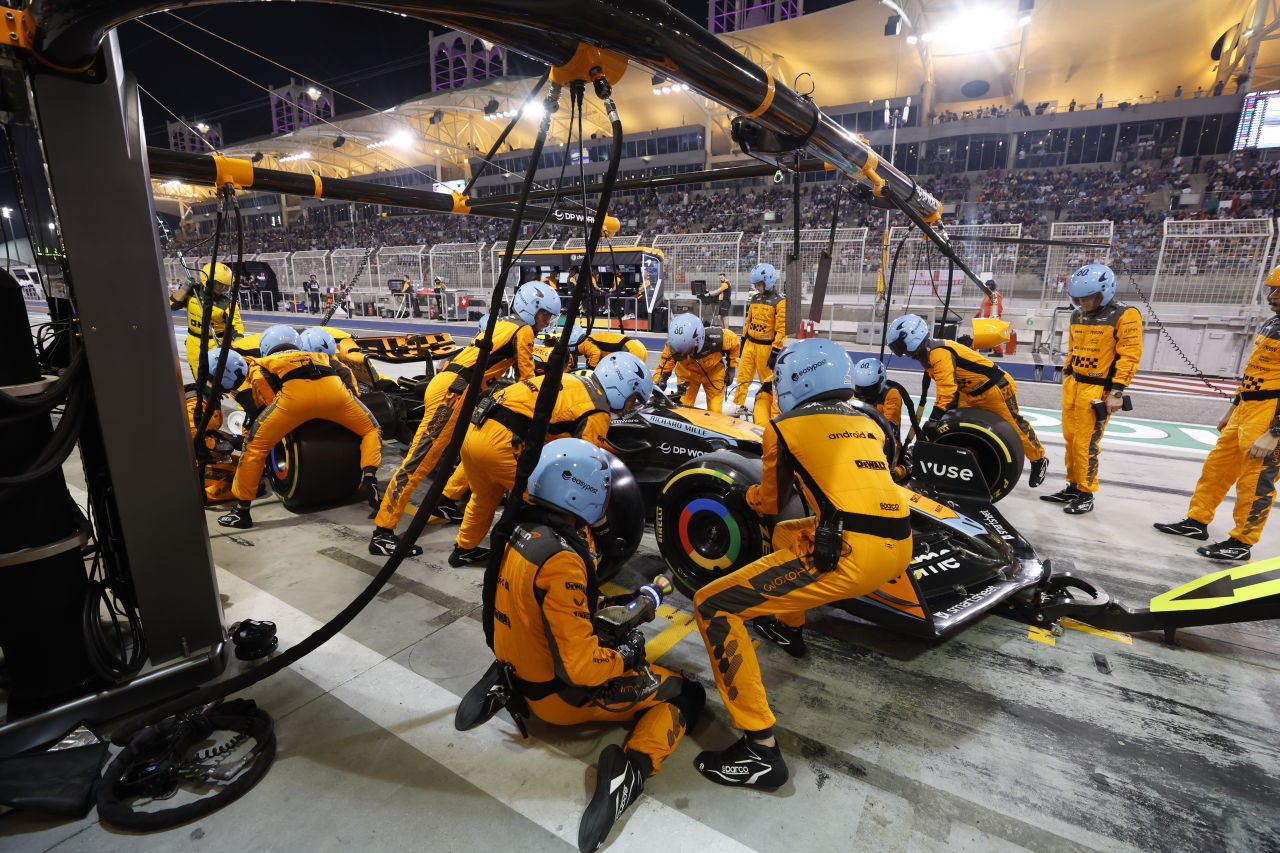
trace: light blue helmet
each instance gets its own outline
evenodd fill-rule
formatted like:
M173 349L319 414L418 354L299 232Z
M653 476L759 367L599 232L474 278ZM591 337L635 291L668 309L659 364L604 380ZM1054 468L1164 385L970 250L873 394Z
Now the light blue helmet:
M534 326L539 310L546 310L554 317L561 313L561 301L559 295L551 285L537 281L531 281L520 286L512 302L512 312L528 325Z
M859 360L853 367L852 375L854 391L858 395L877 396L884 387L886 380L886 371L882 362L878 359L869 357Z
M298 333L290 326L280 324L271 326L263 332L260 338L259 349L263 356L270 355L279 348L287 346L296 349L300 348L300 341Z
M653 381L645 363L629 352L618 352L605 355L594 370L594 379L604 391L611 409L616 412L623 412L649 399L653 391Z
M248 364L244 357L236 350L228 349L222 380L220 384L223 391L230 391L242 384L247 376ZM215 377L220 351L215 349L208 352L207 357L208 373L211 380Z
M687 355L701 350L705 340L705 326L700 318L690 313L683 313L674 318L669 326L667 344L671 351L677 355Z
M928 337L928 324L922 317L912 314L906 314L894 320L888 327L886 335L886 342L889 349L896 355L901 356L916 352Z
M844 392L844 398L851 396L853 391L852 369L848 355L839 345L829 340L818 338L807 338L789 345L782 350L775 363L774 382L777 403L781 412L786 413L801 403L823 394L840 391Z
M586 332L582 327L575 324L570 329L568 346L570 350L576 352L579 345L586 336Z
M563 328L558 326L546 328L541 334L541 344L548 346L555 346L563 333ZM570 351L576 352L578 346L586 335L585 330L576 324L569 328L569 347Z
M485 312L480 318L477 325L478 331L482 332L486 330L488 324L489 318L489 314Z
M1075 271L1068 281L1068 293L1074 302L1099 292L1102 296L1100 306L1106 306L1112 301L1116 288L1116 276L1108 265L1095 263L1084 266Z
M336 355L337 349L336 341L331 333L323 327L311 327L303 330L299 337L299 348L306 351L332 356Z
M760 263L753 267L750 272L748 278L749 283L753 285L763 282L763 291L767 292L772 290L776 287L778 280L778 273L776 268L772 264L766 263Z
M575 515L590 526L599 521L604 514L608 501L611 482L610 462L604 451L588 442L578 438L561 438L546 444L542 449L539 461L528 479L527 489L531 501Z

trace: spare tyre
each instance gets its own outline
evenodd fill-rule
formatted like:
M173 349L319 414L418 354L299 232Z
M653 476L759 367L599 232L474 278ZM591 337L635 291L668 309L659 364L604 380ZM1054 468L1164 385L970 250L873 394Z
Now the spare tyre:
M613 577L634 554L638 548L644 533L645 509L640 487L627 466L615 454L605 452L610 457L611 473L611 483L609 499L604 520L593 531L593 537L600 554L597 564L597 578L601 583Z
M687 596L708 583L753 562L767 551L773 525L779 520L803 515L803 503L794 495L777 517L761 517L741 507L731 507L726 498L731 490L759 484L762 472L762 460L728 450L722 450L694 458L678 468L664 484L656 509L655 534L661 555L672 572L673 583Z
M992 502L999 501L1016 486L1024 468L1024 453L1020 437L1016 429L997 414L982 409L962 407L946 413L941 419L935 443L967 449L972 453L990 491Z
M338 424L323 420L312 420L302 424L289 433L271 450L268 462L272 489L283 504L291 510L337 505L348 501L356 494L362 475L360 464L360 437Z

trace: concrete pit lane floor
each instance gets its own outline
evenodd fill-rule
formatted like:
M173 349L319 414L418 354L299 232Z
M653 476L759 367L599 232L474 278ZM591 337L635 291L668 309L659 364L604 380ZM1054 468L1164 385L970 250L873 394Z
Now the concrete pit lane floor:
M1275 732L1280 713L1280 633L1275 622L1183 629L1170 647L1155 632L1126 636L1071 626L1056 634L993 615L938 643L909 640L825 608L810 614L807 658L797 661L770 645L757 649L792 779L774 793L722 788L703 779L691 765L698 749L723 747L735 738L713 687L704 720L680 745L607 841L607 850L1003 851L1280 850L1280 751ZM95 822L42 820L16 811L0 818L0 847L8 853L31 851L164 850L572 850L601 747L624 739L623 727L554 728L534 722L527 742L504 715L467 734L452 729L456 701L490 663L478 619L481 569L446 566L455 528L430 526L420 541L426 554L409 560L365 612L335 639L296 665L247 692L276 718L280 750L274 767L253 792L220 812L166 832L126 837ZM1182 518L1205 451L1168 442L1104 443L1097 510L1075 518L1035 496L1061 486L1062 442L1047 424L1041 432L1053 463L1049 479L1039 492L1021 485L999 508L1045 557L1070 561L1130 605L1224 566L1196 556L1192 542L1158 534L1150 523ZM256 503L252 531L225 531L207 514L227 623L246 618L275 620L284 646L296 642L341 609L382 565L365 550L371 527L364 504L297 516L267 498ZM711 683L707 656L681 595L647 628L651 658ZM1133 423L1167 434L1174 419L1211 432L1223 407L1217 400L1145 394ZM664 570L651 534L616 583L628 589ZM1052 412L1056 385L1023 389L1024 405ZM1254 551L1258 560L1280 554L1280 526L1273 524ZM1214 541L1229 531L1230 498L1211 527ZM388 441L382 478L399 459L403 448ZM75 461L66 465L70 481L82 485Z

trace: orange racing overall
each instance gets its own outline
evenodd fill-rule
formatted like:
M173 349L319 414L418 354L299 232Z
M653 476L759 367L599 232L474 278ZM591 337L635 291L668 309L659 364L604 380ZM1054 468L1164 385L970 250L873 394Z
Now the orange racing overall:
M497 658L513 666L520 691L539 720L558 725L638 720L624 747L647 756L653 773L676 748L686 728L686 719L676 704L685 684L679 674L655 665L649 668L661 682L656 692L634 703L629 698L619 702L594 700L590 688L599 688L614 680L622 688L638 674L626 669L620 654L600 644L591 621L592 599L597 594L583 555L565 542L553 528L527 520L516 527L502 558L494 605L494 652Z
M749 732L768 729L775 720L768 703L752 641L744 627L745 620L772 614L789 627L803 626L805 611L817 606L870 593L905 571L913 555L907 493L891 477L887 455L894 442L871 417L839 402L810 401L771 421L764 431L762 484L747 489L746 502L761 515L776 514L796 478L810 507L819 507L818 515L779 523L773 533L774 552L701 588L694 597L694 614L711 659L716 682L734 725ZM818 537L829 542L826 557L817 547Z
M1063 371L1062 394L1062 430L1066 445L1066 480L1080 491L1091 493L1097 491L1099 445L1110 415L1098 416L1092 404L1103 399L1112 391L1124 389L1131 383L1142 354L1142 319L1137 308L1114 302L1087 314L1077 308L1072 314L1069 330L1069 347Z
M458 408L481 351L472 342L429 382L425 391L423 416L406 456L389 481L375 521L376 526L393 530L399 521L411 496L425 477L433 472L457 425ZM513 320L501 319L496 324L492 348L485 367L482 392L514 364L518 379L528 379L534 376L533 353L534 335L532 327ZM474 340L484 337L482 331Z
M664 378L674 370L679 386L685 388L681 401L683 405L694 406L700 389L705 389L707 401L707 410L718 414L722 412L726 390L726 370L738 368L740 343L736 334L728 329L712 327L706 329L704 344L698 352L685 356L678 356L671 351L669 346L664 346L655 375L655 384L660 386Z
M1271 317L1260 327L1226 426L1206 459L1190 504L1188 518L1207 524L1212 522L1217 508L1231 486L1235 485L1234 528L1229 535L1238 541L1251 546L1258 542L1275 498L1277 474L1280 470L1280 448L1260 460L1248 456L1249 447L1261 436L1280 422L1280 317Z
M784 346L786 334L786 300L777 289L765 292L752 291L746 306L738 383L733 398L733 404L740 406L744 404L749 384L758 376L761 382L771 382L773 374L772 365L778 353ZM756 422L762 426L768 421L760 419L761 411L757 405L756 412Z
M619 332L594 332L582 340L578 346L578 353L584 357L587 367L594 368L607 355L614 352L630 352L643 362L647 362L648 351L640 340Z
M205 406L214 408L206 430L205 445L209 451L208 461L203 465L202 482L206 503L211 504L233 500L231 488L236 469L237 461L225 444L226 439L217 434L223 425L223 419L220 396L205 400ZM194 384L187 386L185 405L189 430L192 440L196 437L197 426L195 422L196 393Z

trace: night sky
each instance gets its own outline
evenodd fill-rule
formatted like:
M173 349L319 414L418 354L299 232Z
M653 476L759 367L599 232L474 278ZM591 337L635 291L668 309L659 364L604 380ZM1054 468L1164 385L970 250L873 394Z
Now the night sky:
M429 91L428 41L433 25L376 12L322 4L275 3L232 4L183 10L175 14L381 110ZM126 68L137 76L140 85L176 113L190 119L222 123L225 143L270 134L271 127L267 93L244 81L135 21L118 29ZM290 73L181 22L175 15L160 13L145 17L146 23L168 33L266 87L287 84ZM144 93L142 101L149 143L166 146L165 123L170 116ZM700 23L706 23L707 0L675 0L671 4ZM823 9L848 0L806 0L806 12ZM361 109L356 103L338 95L338 115ZM531 70L536 67L521 57L511 57Z

